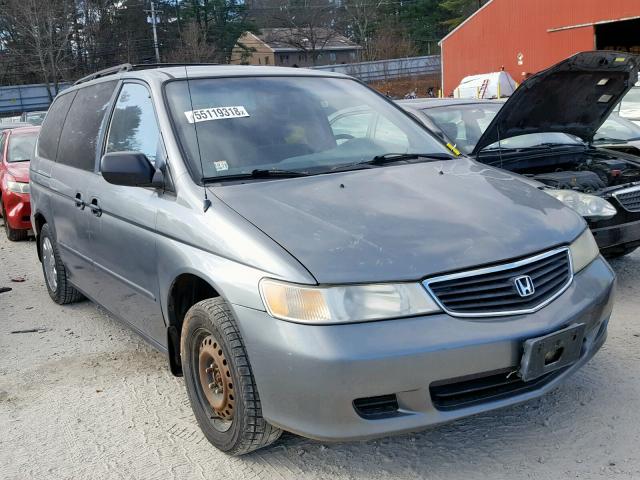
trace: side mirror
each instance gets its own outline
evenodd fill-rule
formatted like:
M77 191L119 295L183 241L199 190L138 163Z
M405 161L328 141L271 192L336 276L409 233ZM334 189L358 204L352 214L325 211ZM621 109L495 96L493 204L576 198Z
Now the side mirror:
M137 152L115 152L106 154L102 157L100 168L103 177L107 182L115 185L145 187L158 187L163 185L162 176L156 174L159 173L144 154Z

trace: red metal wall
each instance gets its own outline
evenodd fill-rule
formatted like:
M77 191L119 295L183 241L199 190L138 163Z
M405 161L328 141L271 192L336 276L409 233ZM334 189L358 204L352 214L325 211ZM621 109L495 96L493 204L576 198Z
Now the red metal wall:
M464 76L500 70L503 65L516 81L521 82L523 72L536 73L579 51L590 50L595 48L594 27L588 26L553 32L547 30L563 27L640 16L640 0L494 0L442 41L443 83L444 94L449 95ZM523 65L518 65L518 53L523 53Z

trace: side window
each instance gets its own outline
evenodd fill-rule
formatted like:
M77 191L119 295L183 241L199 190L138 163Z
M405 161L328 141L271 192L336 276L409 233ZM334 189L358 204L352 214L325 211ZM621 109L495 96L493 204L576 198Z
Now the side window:
M68 112L75 96L77 92L61 95L56 98L50 108L47 114L40 133L38 141L38 156L50 160L55 161L61 132Z
M0 134L0 162L5 161L4 156L5 148L7 137L8 136L7 132L3 132L1 133Z
M380 116L377 123L374 138L374 140L395 145L403 149L409 148L409 141L407 135L394 124L384 117Z
M160 139L159 131L150 94L146 87L140 84L125 84L120 93L113 115L107 141L106 152L136 151L145 154L150 161L155 164L158 154Z
M95 164L97 137L117 81L110 81L96 84L79 89L67 116L62 132L57 158L58 162L84 170L93 171ZM50 118L48 114L45 124L49 122Z
M371 120L372 116L372 112L359 112L355 113L351 113L343 114L335 118L331 123L331 128L338 141L343 140L348 140L354 138L366 138Z

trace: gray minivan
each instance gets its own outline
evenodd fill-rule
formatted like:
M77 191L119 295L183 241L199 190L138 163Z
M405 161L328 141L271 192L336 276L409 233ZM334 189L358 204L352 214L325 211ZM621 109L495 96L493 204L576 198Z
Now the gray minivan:
M556 199L520 181L516 175L452 155L425 127L384 97L349 77L303 69L238 66L141 67L125 65L84 78L56 98L45 119L31 166L32 222L49 295L60 305L88 297L125 322L157 349L166 352L172 373L183 376L196 419L210 442L223 451L238 455L271 444L285 430L316 439L335 440L358 439L413 430L530 399L549 391L588 361L603 344L612 307L614 274L602 257L583 219ZM375 132L366 139L355 134L370 125L368 115L376 115ZM344 116L340 112L363 108L363 116Z

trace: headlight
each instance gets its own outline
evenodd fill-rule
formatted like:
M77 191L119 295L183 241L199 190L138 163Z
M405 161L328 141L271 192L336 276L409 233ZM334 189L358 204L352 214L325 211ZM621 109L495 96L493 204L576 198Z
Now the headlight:
M13 181L9 181L8 180L7 185L8 190L15 193L19 193L24 194L29 193L29 183L19 182Z
M356 322L395 318L436 312L441 311L423 287L418 283L360 285L319 287L291 284L270 279L263 279L260 283L260 290L264 304L269 314L276 318L310 324L322 324Z
M591 263L599 254L599 249L593 236L590 230L587 228L570 246L570 251L572 260L573 272L577 273Z
M544 189L543 191L556 198L569 207L573 209L582 216L590 220L605 220L614 217L617 212L614 206L602 198L594 195L586 194L571 190Z

